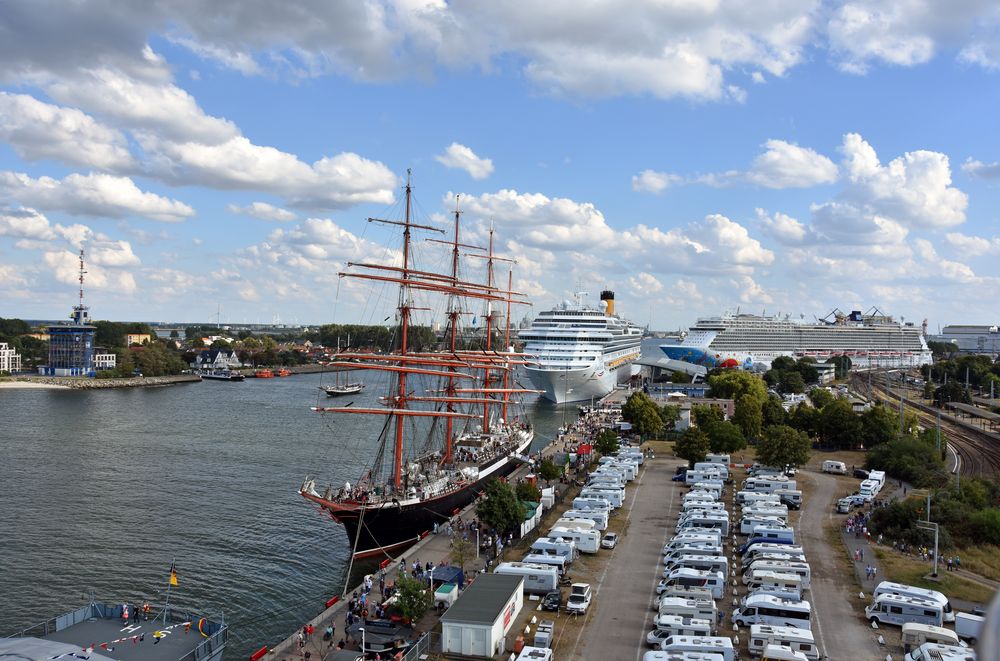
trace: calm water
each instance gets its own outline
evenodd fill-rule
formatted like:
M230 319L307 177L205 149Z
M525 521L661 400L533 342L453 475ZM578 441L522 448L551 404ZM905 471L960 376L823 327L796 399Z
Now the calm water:
M208 613L224 611L233 631L226 658L245 658L252 649L275 643L317 612L330 596L339 594L346 579L350 549L342 529L295 493L305 474L318 475L317 484L354 482L373 451L373 420L364 416L341 416L336 419L309 413L308 406L329 401L316 387L331 382L331 375L304 375L279 379L197 383L160 388L95 391L0 390L0 596L0 636L83 604L91 592L103 600L162 600L171 559L175 558L181 586L171 591L170 601ZM559 408L545 401L528 403L527 414L537 427L536 448L545 445L566 416L573 417L575 405ZM374 405L375 387L356 401Z

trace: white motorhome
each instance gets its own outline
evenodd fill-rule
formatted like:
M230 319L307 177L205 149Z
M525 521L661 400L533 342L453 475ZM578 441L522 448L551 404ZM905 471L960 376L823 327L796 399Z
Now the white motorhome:
M718 615L716 603L711 599L693 599L677 597L661 597L658 603L658 617L669 616L687 617L708 620L714 624L717 620Z
M879 494L880 486L877 481L869 480L864 480L860 485L858 493L867 500L869 501L875 498Z
M695 569L708 572L717 572L722 573L723 578L727 578L729 574L729 563L727 557L720 555L696 554L686 554L672 559L666 563L663 576L668 579L673 570L679 568L686 568Z
M802 491L795 489L779 489L773 493L779 496L780 502L790 509L799 510L802 504Z
M722 475L723 480L729 480L729 470L728 465L714 462L703 461L705 462L696 462L694 465L694 471L703 471L707 473L715 472Z
M690 600L713 601L712 592L706 588L700 587L673 585L666 586L664 581L660 581L664 587L662 593L654 601L653 609L658 611L661 600L667 598L681 598ZM657 588L659 591L659 584Z
M847 472L847 468L845 463L841 461L831 460L825 460L822 464L822 472L827 473L845 475Z
M757 561L786 562L807 562L804 553L790 553L782 551L766 551L764 552L756 552L752 555L748 554L742 558L740 569L741 573L747 571L753 563Z
M525 564L535 564L555 567L559 571L560 575L564 573L570 561L566 557L553 554L532 552L526 555L522 560Z
M711 637L670 636L661 645L661 650L667 652L688 652L721 654L724 661L734 661L735 653L732 641L725 637Z
M726 585L725 576L719 571L713 572L681 567L667 572L664 576L668 585L681 585L699 587L704 587L711 590L714 598L719 599L725 594Z
M723 476L721 470L707 470L689 469L685 474L685 478L684 482L689 485L699 482L713 480L723 481Z
M681 508L682 512L686 512L696 510L706 510L725 511L726 507L724 503L718 501L692 500L683 503Z
M575 497L572 503L573 510L595 510L603 512L610 517L612 509L610 502L606 498L600 497Z
M802 585L801 577L796 574L779 572L768 570L754 570L750 575L746 585L749 591L753 593L761 593L778 592L783 594L790 593L796 594L795 600L801 599Z
M647 644L658 649L665 638L676 635L691 636L707 636L712 635L714 628L713 623L706 619L694 618L670 615L656 617L654 622L655 628L647 636Z
M725 661L723 654L692 652L668 652L660 650L647 651L642 657L642 661Z
M741 490L746 491L772 493L780 489L792 490L796 489L796 482L783 476L768 476L766 477L749 477L742 482Z
M573 520L564 518L560 518L553 523L552 526L554 528L558 527L563 528L580 528L586 530L596 530L596 525L591 519L577 520Z
M798 545L793 545L758 543L749 548L743 555L743 568L755 559L762 554L771 554L775 553L795 556L805 560L805 554L803 548Z
M927 642L904 656L904 661L976 661L977 657L975 652L968 648Z
M760 502L780 504L780 496L776 493L740 490L736 494L736 502L741 505Z
M938 591L887 581L883 581L878 584L873 592L873 599L883 594L894 594L922 599L935 602L941 605L944 622L950 622L955 621L955 614L951 604L947 597L942 593Z
M801 578L801 589L809 589L811 581L811 569L808 563L802 562L774 561L758 559L748 566L743 575L743 583L748 584L754 571L758 571L762 570L785 574L795 574Z
M754 534L759 528L776 529L782 529L787 528L786 524L786 520L776 516L753 515L741 517L739 531L741 535L758 536Z
M568 558L569 563L573 561L577 555L576 545L574 541L566 539L556 539L545 537L540 537L533 542L530 548L531 552L536 553L544 553L557 555Z
M723 557L724 552L721 546L712 542L706 542L704 543L694 543L671 550L663 556L663 564L668 565L677 561L684 556L695 555Z
M710 512L696 513L692 516L683 518L678 522L676 531L680 532L686 529L701 528L716 529L720 530L723 536L728 536L729 532L729 520L727 514L716 515Z
M617 509L621 507L624 501L624 489L620 489L601 487L588 487L581 488L580 496L587 498L594 497L606 499L611 504L612 508Z
M597 553L600 545L601 534L595 530L589 530L577 527L554 527L549 530L547 537L551 538L560 539L568 539L575 542L577 550L582 553Z
M743 627L754 624L762 624L811 629L811 604L807 601L802 600L796 601L779 599L769 595L751 595L745 599L745 604L733 613L732 619L733 623Z
M696 482L692 485L692 491L703 491L713 494L716 498L720 498L725 487L724 483L720 480L704 480Z
M712 453L706 455L705 462L715 464L720 464L728 466L731 462L731 456L728 454L710 454Z
M771 516L780 518L787 522L788 514L788 507L782 504L766 503L752 503L741 507L741 516L745 517L752 516Z
M494 573L520 576L524 579L523 588L524 592L543 595L559 589L559 572L555 567L517 562L505 562L500 564L494 569Z
M750 655L754 657L763 656L765 649L768 645L779 645L803 654L811 661L818 661L820 656L811 630L802 628L761 624L753 624L750 628L750 633L748 646Z
M753 533L750 537L751 540L772 541L784 541L790 544L795 544L795 534L793 528L785 526L760 526L755 528Z
M704 541L706 537L710 541L715 541L722 544L722 533L717 529L710 529L696 532L680 532L674 535L664 548L675 548L688 541Z
M905 653L909 652L928 642L956 646L960 644L959 635L955 632L945 628L932 625L913 623L906 623L902 625L901 642Z
M564 512L561 518L571 520L585 519L593 521L595 530L603 531L607 528L609 516L606 512L595 510L572 509Z
M942 626L943 622L943 608L939 602L922 599L890 593L878 595L872 604L866 607L865 613L869 621L881 624L890 624L900 626L909 622Z
M877 482L879 491L884 487L886 480L886 472L874 470L869 472L868 479Z

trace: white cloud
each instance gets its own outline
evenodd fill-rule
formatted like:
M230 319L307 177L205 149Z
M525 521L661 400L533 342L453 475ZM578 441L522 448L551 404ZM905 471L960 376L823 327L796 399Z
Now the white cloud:
M634 276L629 276L628 281L631 295L650 296L658 293L663 290L663 284L652 274L645 272L641 272Z
M29 95L0 92L0 140L8 142L21 158L31 161L50 159L73 165L81 165L106 170L125 170L135 167L124 134L101 124L81 111L73 108L65 108L42 102Z
M101 289L109 289L126 296L135 293L137 289L136 281L130 272L119 269L106 268L95 263L88 262L87 269L86 284L88 288ZM46 251L43 255L43 262L58 282L71 285L78 283L79 271L78 255L74 252L62 250Z
M671 186L685 181L679 175L651 170L647 169L632 177L632 190L638 192L644 192L659 193Z
M1000 254L1000 238L995 237L989 238L967 235L955 232L950 232L945 235L946 241L954 248L958 251L969 257L976 257L988 254Z
M959 54L959 61L969 64L977 65L985 69L993 71L1000 70L1000 47L997 43L995 34L991 40L976 41L965 46Z
M939 256L931 243L925 239L914 239L915 249L920 260L933 266L940 276L946 280L961 283L970 283L976 280L975 274L970 267L960 262L944 259Z
M115 241L108 240L104 241L91 241L88 246L87 255L88 264L95 264L115 267L132 266L140 264L140 260L133 252L129 242L122 240Z
M493 173L494 167L491 159L479 157L467 146L454 142L446 148L444 153L436 156L435 159L447 167L465 170L473 179L480 180L485 179Z
M779 212L769 216L763 209L757 208L756 212L764 231L782 243L791 245L800 244L807 238L808 232L806 226L795 218Z
M765 143L766 151L755 158L746 176L748 181L764 187L778 189L815 186L836 181L838 174L838 168L830 159L808 148L804 148L792 143L772 138Z
M23 270L19 267L15 265L5 264L0 264L0 289L9 292L14 289L28 286L28 280L24 277ZM27 294L30 292L20 292L19 293Z
M1000 180L1000 162L986 163L970 158L962 165L962 170L971 176L984 179L995 179Z
M166 222L175 222L194 215L194 210L187 204L140 190L131 179L104 174L72 174L60 180L45 176L34 179L25 174L7 171L0 173L0 192L24 204L47 210L57 210L76 215L103 216L117 218L135 215Z
M26 208L0 210L0 236L5 236L16 238L47 241L55 238L55 234L50 226L48 219L42 214L33 209Z
M296 214L282 208L263 202L254 202L249 205L244 207L234 204L229 204L227 208L230 213L246 215L254 217L263 220L286 222L294 220L297 218Z
M833 51L842 55L840 66L844 71L861 74L867 73L870 59L901 66L910 66L928 61L934 55L934 39L927 34L912 29L908 23L909 14L921 3L907 1L882 8L868 7L860 3L848 2L841 6L834 14L827 27L828 34Z
M751 277L747 275L743 275L730 283L735 287L739 293L739 299L741 303L748 304L769 304L773 303L773 297L760 285Z

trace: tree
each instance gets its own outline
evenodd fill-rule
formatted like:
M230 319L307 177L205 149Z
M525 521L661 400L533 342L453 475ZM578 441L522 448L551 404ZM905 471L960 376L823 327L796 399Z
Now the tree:
M704 427L709 425L714 422L722 422L724 419L724 414L721 408L707 404L696 404L691 407L691 415L696 425L700 427Z
M172 339L178 339L179 337L179 333L177 329L174 329L170 331L170 333L169 337Z
M650 404L640 409L632 422L633 428L639 433L642 438L655 438L661 435L663 428L663 422L658 408L654 403L650 402Z
M779 391L785 394L800 393L804 392L806 382L801 373L797 371L789 370L782 372L778 384Z
M741 430L746 438L751 439L759 438L763 425L763 415L762 410L766 395L761 395L756 394L745 394L737 399L734 412L733 421Z
M878 404L864 411L860 417L860 439L864 447L868 448L897 438L899 433L899 423L898 416L886 406Z
M757 443L757 458L760 463L768 466L783 467L787 465L799 466L808 462L811 451L811 441L807 435L786 425L775 425L766 429L763 436Z
M742 370L728 370L722 373L709 377L708 382L711 388L710 396L718 398L730 398L737 401L746 395L758 395L761 402L766 398L767 394L764 382L759 376Z
M835 365L835 379L845 379L848 377L852 362L850 358L846 356L836 356L827 360L826 363L831 363Z
M923 398L926 399L931 400L934 398L935 390L933 383L929 379L924 382L923 391Z
M831 402L836 399L830 391L822 388L814 388L807 394L816 409L821 409Z
M811 437L817 436L820 424L821 411L803 402L795 406L787 417L787 421L788 425L796 429L805 433Z
M796 362L795 370L800 374L803 379L804 383L817 383L819 376L818 371L815 366L815 360L810 357L803 357Z
M476 549L473 542L464 536L455 534L452 538L449 552L449 556L452 562L459 566L464 573L465 564L476 555Z
M858 416L854 414L850 403L844 399L836 399L824 407L820 413L818 424L818 433L825 445L838 449L852 449L859 444L860 429L861 425Z
M783 405L781 399L775 396L769 396L762 406L763 426L766 427L781 424L785 424L787 415Z
M660 406L658 410L664 430L669 431L673 431L680 418L680 407L675 405L665 404L667 405Z
M779 372L794 368L796 364L794 358L787 356L778 356L771 363L771 369Z
M541 492L538 487L526 481L518 482L515 488L515 493L518 501L539 502L541 498Z
M24 321L20 319L14 318L7 319L0 317L0 341L9 342L14 338L18 336L27 334L31 332L31 327Z
M604 429L597 434L594 439L594 447L601 455L610 455L618 451L619 446L618 435L612 430L608 429Z
M551 458L545 457L540 463L537 470L537 474L544 480L551 480L559 478L562 474L562 469L553 462Z
M524 519L525 512L512 487L508 484L495 479L488 483L484 496L479 502L476 509L478 518L492 528L503 533L518 529Z
M422 617L432 605L432 596L425 588L423 583L408 576L404 573L400 573L395 582L397 593L396 606L404 618L412 623Z
M702 429L695 427L690 427L683 432L679 439L675 442L674 449L675 454L680 458L688 460L689 467L693 467L695 463L703 461L710 449L710 442L708 436Z
M709 439L710 450L714 453L724 453L728 454L742 450L746 445L746 440L738 426L728 421L718 422L713 422L703 428Z

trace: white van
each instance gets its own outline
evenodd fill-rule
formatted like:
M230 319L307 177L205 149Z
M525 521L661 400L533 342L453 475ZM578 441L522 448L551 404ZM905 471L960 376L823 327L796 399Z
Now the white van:
M621 507L624 501L624 490L611 488L599 487L588 487L581 488L580 496L587 498L594 498L592 497L602 498L608 501L613 509L617 509Z
M801 577L796 574L779 572L768 570L753 570L746 584L749 591L765 593L773 590L785 593L794 593L798 595L795 599L801 599L802 583Z
M941 605L943 614L943 621L948 622L955 621L955 613L947 597L941 592L909 585L896 583L889 581L883 581L878 584L873 592L873 599L883 594L894 594L932 601Z
M847 468L845 463L841 461L831 460L827 460L822 463L822 472L834 474L846 475L847 471Z
M810 588L811 578L811 569L808 563L801 562L774 561L759 559L749 565L743 576L743 583L748 584L754 571L766 570L784 574L794 574L800 577L801 581L801 588L804 590Z
M802 503L802 491L795 489L779 489L773 493L779 496L780 502L792 510L800 510Z
M570 528L560 527L553 527L548 533L548 538L567 539L574 541L578 550L582 553L597 553L600 546L600 540L601 534L595 530L588 530L577 527Z
M906 623L902 625L901 642L905 653L909 652L928 642L956 646L961 642L957 633L943 627L914 623Z
M923 599L895 594L880 594L865 610L866 617L872 622L901 626L906 623L911 622L939 626L943 625L943 609L940 603Z
M570 509L564 512L561 518L573 521L584 519L594 522L594 530L603 531L607 528L609 518L607 513L597 510Z
M523 592L543 595L559 589L559 574L556 568L543 565L529 564L518 562L502 562L494 569L494 573L521 576L523 580Z
M650 646L658 648L664 639L670 636L711 636L714 630L714 624L706 619L694 618L670 615L656 617L654 624L655 628L647 637L647 642Z
M796 601L779 599L768 595L749 595L742 606L732 614L733 623L740 626L748 626L754 624L765 624L806 629L811 631L811 606L810 602L803 600Z
M732 642L729 638L712 636L708 637L670 636L661 645L661 650L667 652L693 652L721 654L724 661L734 661L735 653Z
M736 497L737 504L741 504L757 502L765 502L780 503L780 496L775 493L768 493L756 491L750 491L742 490L737 492Z
M903 661L976 661L977 655L972 649L935 643L925 643L905 656Z
M664 578L669 578L670 573L675 569L680 568L685 568L696 569L708 572L717 572L722 573L724 579L728 577L729 573L729 563L727 557L720 555L694 554L687 554L671 560L666 564L663 574Z
M567 539L557 539L545 537L540 537L533 542L530 548L532 553L542 553L558 555L567 558L568 562L572 562L577 556L577 551L575 542Z
M716 603L711 599L692 599L677 597L661 597L658 604L658 616L670 615L708 620L713 623L717 621L718 616Z
M712 572L680 567L664 573L668 585L682 585L698 587L704 587L711 590L715 599L722 598L726 590L725 576L719 571Z
M601 511L610 516L612 508L610 502L605 498L601 497L597 498L591 497L575 497L572 503L573 510L594 510Z
M743 535L753 535L755 531L759 528L777 529L787 527L785 519L775 516L752 515L741 518L739 532Z
M811 661L818 661L820 656L811 630L794 627L769 625L765 624L754 624L750 626L749 652L752 657L763 656L765 649L768 645L778 645L790 648L793 651L802 653Z

